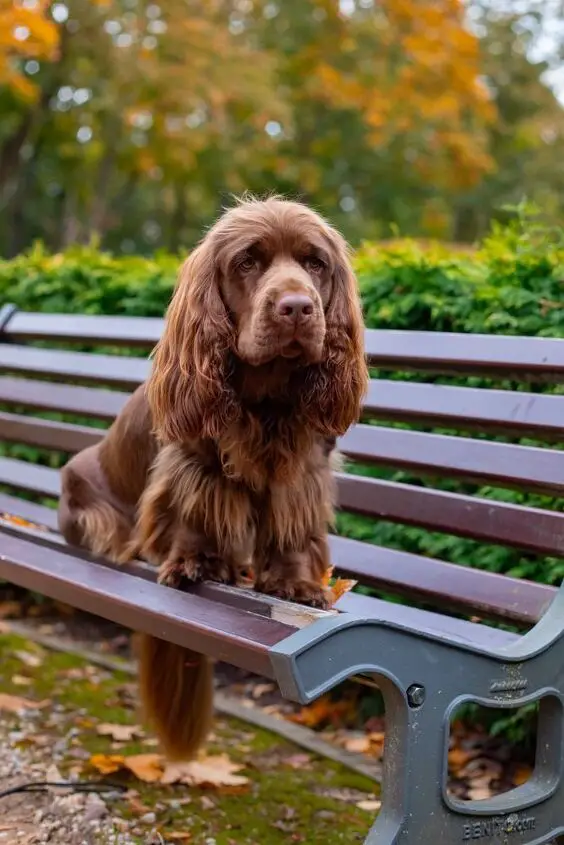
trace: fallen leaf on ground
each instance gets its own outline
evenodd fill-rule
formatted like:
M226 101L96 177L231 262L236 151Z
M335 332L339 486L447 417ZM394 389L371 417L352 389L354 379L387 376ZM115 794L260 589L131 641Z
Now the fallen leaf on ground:
M518 766L513 776L513 782L516 786L520 786L526 783L531 777L533 773L533 769L529 766L525 764Z
M0 619L14 618L15 617L21 616L22 610L22 606L19 602L13 601L4 601L0 603Z
M103 774L111 774L123 769L130 771L138 779L148 783L156 782L160 780L163 774L165 767L165 759L160 754L141 754L128 756L122 755L116 755L98 754L91 756L90 761L91 765Z
M185 842L189 841L192 837L191 832L187 831L177 831L173 832L165 833L166 841L170 841L175 842L177 841L181 842Z
M263 684L259 683L254 686L252 690L252 698L256 700L264 695L273 691L277 688L273 683L265 683Z
M22 662L27 666L31 668L37 668L42 665L43 659L40 655L25 651L21 650L14 652L14 655Z
M344 748L349 752L358 753L367 753L370 748L370 740L368 736L362 736L360 737L354 737L347 740L343 743Z
M102 774L112 774L124 767L124 757L121 755L117 755L95 754L90 759L90 764Z
M47 701L36 702L20 697L4 693L0 693L0 711L16 713L23 711L21 710L41 709L47 706L51 702Z
M289 756L283 759L283 764L291 768L296 770L300 770L308 767L311 763L311 755L304 753L297 753Z
M236 774L244 767L231 761L227 755L223 754L215 756L203 757L197 760L186 763L168 763L160 782L164 784L183 783L188 785L212 788L225 787L245 787L249 782L249 778Z
M205 795L200 797L200 804L203 810L208 811L216 809L216 804L212 799Z
M12 676L11 680L14 685L19 686L30 686L33 682L31 678L17 674Z
M379 811L381 809L382 803L379 799L368 799L360 801L356 804L356 807L362 810L373 812Z
M103 723L98 725L96 729L98 734L102 736L109 736L113 739L119 742L130 742L134 737L139 736L143 729L136 725L132 726L128 725L107 723Z
M163 774L164 760L161 754L140 754L139 755L127 756L123 758L124 762L123 765L139 779L145 782L156 782L160 780Z
M348 700L338 701L334 701L328 696L322 696L310 705L304 707L297 713L287 715L288 720L308 727L315 728L327 722L334 725L341 723L344 717L350 714L354 709L354 702Z
M492 797L492 790L489 785L474 785L469 789L468 794L468 798L473 801L479 801L488 799Z
M448 755L448 760L450 768L456 773L460 769L465 766L472 758L476 757L476 751L470 751L456 747L449 750Z

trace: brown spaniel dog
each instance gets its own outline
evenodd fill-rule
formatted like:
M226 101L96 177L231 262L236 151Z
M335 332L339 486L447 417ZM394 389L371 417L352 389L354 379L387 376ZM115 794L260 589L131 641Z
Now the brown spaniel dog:
M318 606L326 605L323 576L329 564L327 533L333 517L334 484L329 461L336 438L357 420L367 385L361 306L344 239L317 214L301 204L277 199L244 202L223 215L184 264L168 312L164 333L156 349L151 376L133 395L100 444L75 456L64 469L59 525L67 541L120 561L139 555L160 566L159 581L169 585L202 579L236 583L242 570L252 565L257 591ZM210 662L199 654L143 635L140 654L141 691L146 712L170 757L186 758L203 742L209 727L212 697Z

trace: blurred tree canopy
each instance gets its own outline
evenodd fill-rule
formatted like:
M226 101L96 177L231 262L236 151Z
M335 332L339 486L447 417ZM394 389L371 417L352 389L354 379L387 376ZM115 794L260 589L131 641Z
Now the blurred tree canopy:
M556 223L562 219L564 176L564 115L561 104L546 83L544 75L561 51L552 22L561 13L560 0L477 0L467 5L460 0L161 0L0 0L0 254L13 255L40 238L54 251L71 243L98 239L104 247L123 252L150 252L160 247L172 250L191 245L232 193L277 191L303 198L330 216L355 243L366 237L388 237L394 224L406 233L470 240L482 233L504 203L535 198ZM549 59L534 54L547 25L553 32Z

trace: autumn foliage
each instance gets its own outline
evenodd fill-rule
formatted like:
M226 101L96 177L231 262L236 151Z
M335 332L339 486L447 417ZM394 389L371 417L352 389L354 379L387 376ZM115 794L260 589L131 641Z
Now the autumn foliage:
M46 0L38 0L33 4L27 4L18 0L0 0L0 86L7 86L26 99L31 99L37 94L37 88L22 71L21 62L26 59L40 59L50 61L56 61L59 41L59 29L49 15L50 3Z

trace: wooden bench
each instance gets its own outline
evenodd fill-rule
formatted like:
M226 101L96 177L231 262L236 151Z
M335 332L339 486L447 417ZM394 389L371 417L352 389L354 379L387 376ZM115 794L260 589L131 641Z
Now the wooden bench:
M312 611L245 591L205 583L183 593L155 584L153 569L138 563L119 569L66 546L57 532L56 512L44 504L59 495L59 472L48 467L4 456L0 468L0 513L15 515L49 529L40 530L3 519L0 523L0 577L135 629L151 633L276 680L285 696L305 704L346 678L363 672L375 677L385 698L387 729L382 810L366 841L372 845L467 841L542 843L564 836L564 591L334 536L331 550L338 572L386 593L412 599L429 610L350 593L337 602L339 613ZM339 443L347 458L365 464L406 469L415 476L451 478L558 496L564 491L564 453L548 446L538 448L389 427L390 422L404 421L415 427L524 436L549 444L559 440L564 430L564 397L522 390L477 389L439 384L380 379L371 383L365 413L380 425L357 425ZM27 314L6 306L0 315L0 440L68 454L99 441L101 428L61 422L37 415L55 412L108 423L120 411L128 395L148 374L146 358L67 351L69 346L149 349L163 329L161 319ZM346 511L554 557L564 553L564 514L352 474L339 477L340 505ZM496 708L540 701L536 766L531 781L501 796L479 802L462 802L447 792L447 757L450 715L466 700ZM477 375L523 382L560 381L564 378L564 340L367 331L367 349L371 364L387 371ZM502 621L522 634L491 627L485 621Z

